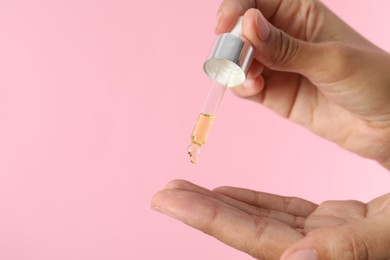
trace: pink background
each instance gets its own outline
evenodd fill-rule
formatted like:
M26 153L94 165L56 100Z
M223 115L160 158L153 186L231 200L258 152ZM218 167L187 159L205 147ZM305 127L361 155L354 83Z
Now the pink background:
M259 105L241 100L229 92L225 97L208 143L202 151L200 163L195 166L190 164L186 152L190 134L210 84L202 71L202 64L214 38L213 28L219 0L195 1L169 0L161 1L109 0L38 0L32 1L2 0L0 6L0 260L95 259L250 259L250 257L182 224L149 209L151 195L171 179L184 178L210 188L221 185L241 186L279 194L299 196L318 202L329 199L356 199L367 201L389 191L390 175L374 162L360 158L310 133L303 128L278 117ZM386 0L328 0L324 2L355 28L384 49L390 50L388 31L390 2Z

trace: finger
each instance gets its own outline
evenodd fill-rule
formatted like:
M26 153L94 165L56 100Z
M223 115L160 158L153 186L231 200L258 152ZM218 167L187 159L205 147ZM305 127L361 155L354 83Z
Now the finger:
M282 0L271 0L273 1L265 0L224 0L221 4L218 10L217 19L217 25L214 31L218 34L230 31L233 27L238 17L244 14L248 9L252 8L256 8L260 10L267 19L269 19L274 16L281 6Z
M218 34L224 33L230 31L234 26L239 16L243 15L249 8L255 7L255 2L252 0L243 0L239 1L233 0L224 0L221 4L218 10L216 27L215 28L215 33Z
M281 3L282 5L283 0L255 0L255 7L260 10L260 12L267 18L265 19L270 19L274 16L275 16L277 11L280 11Z
M308 78L315 84L322 83L322 77L326 76L325 83L336 81L340 68L348 67L348 50L342 43L347 43L346 46L359 44L370 48L374 46L350 28L318 1L298 1L294 2L278 0L273 1L267 0L224 0L221 5L217 17L216 33L220 34L231 30L240 15L244 15L243 24L243 36L249 40L255 47L255 58L266 66L272 69L298 73ZM327 26L325 31L323 27L324 21L334 26ZM313 21L308 21L308 14ZM334 60L339 61L336 65ZM273 26L268 20L272 21ZM321 22L317 21L322 18Z
M213 192L200 186L194 184L185 180L176 180L169 182L166 186L167 189L179 189L181 190L195 192L211 198L216 199L244 212L248 214L260 217L272 219L288 225L293 228L298 229L303 229L304 225L305 218L295 216L287 213L274 210L260 208L235 199L222 194Z
M233 92L234 93L238 96L244 98L254 96L260 93L264 87L264 79L261 75L264 69L264 67L262 64L255 60L253 60L249 68L245 82L240 86L232 88L231 88Z
M279 259L283 251L290 245L303 237L302 234L287 226L249 215L220 201L198 193L187 191L171 189L161 191L154 195L152 200L153 206L162 212L170 216L182 221L186 224L214 237L228 245L252 255L257 258L274 259Z
M252 79L254 79L260 76L264 69L264 66L256 60L253 60L250 66L247 74L247 78Z
M314 211L317 207L319 206L315 204L306 200L294 197L287 197L261 192L240 188L227 187L220 187L214 190L215 192L223 194L230 197L257 207L275 210L292 214L297 216L306 217Z
M216 198L216 194L208 189L205 188L190 182L186 180L178 179L168 182L167 185L164 187L167 189L178 189L187 191L191 191L196 192L203 195L208 196L212 198Z
M259 77L252 79L247 78L243 84L243 85L236 87L232 88L233 93L240 97L246 98L256 96L263 90L264 86L264 79L261 75Z
M306 42L295 38L278 29L266 20L260 11L256 9L251 9L245 12L243 19L243 36L251 42L255 50L255 59L268 68L275 70L298 73L316 81L320 79L325 72L329 73L330 64L324 61L329 60L329 56L335 49L325 44L315 44Z
M366 219L352 223L348 225L328 229L318 232L314 232L309 235L286 250L281 259L286 260L304 259L308 260L325 259L390 259L390 253L389 249L390 241L390 223L387 216L382 215L378 215L372 219Z
M263 74L264 79L263 88L257 95L250 96L249 99L262 104L281 116L286 118L295 119L291 117L293 114L293 108L298 107L295 105L303 103L306 107L306 113L308 110L309 104L311 105L313 94L315 94L316 88L306 84L307 80L295 73L288 73L276 71L271 72L267 70L268 78L266 75L266 70ZM311 95L304 95L307 93Z
M383 195L372 200L367 204L367 215L373 215L383 211L384 207L387 207L385 206L389 205L390 199L390 193L386 193L388 194Z

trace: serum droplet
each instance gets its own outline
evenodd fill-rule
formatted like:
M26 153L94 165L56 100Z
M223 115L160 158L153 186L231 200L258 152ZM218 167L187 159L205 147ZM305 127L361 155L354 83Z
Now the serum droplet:
M188 148L188 150L187 150L190 157L191 162L194 164L196 164L198 162L200 151L200 147L199 145L195 143L191 143L191 144Z

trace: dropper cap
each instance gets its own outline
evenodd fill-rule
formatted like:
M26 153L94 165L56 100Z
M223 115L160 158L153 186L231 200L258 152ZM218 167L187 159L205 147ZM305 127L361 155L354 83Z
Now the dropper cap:
M239 18L233 30L229 33L225 33L218 36L214 45L211 50L209 57L204 64L203 68L208 77L213 80L222 85L225 85L229 87L235 87L244 83L250 65L253 59L254 54L254 50L249 41L242 37L242 17Z

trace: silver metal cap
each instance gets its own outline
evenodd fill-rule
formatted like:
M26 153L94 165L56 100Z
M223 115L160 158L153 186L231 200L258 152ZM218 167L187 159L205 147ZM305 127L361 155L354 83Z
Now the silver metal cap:
M222 85L226 85L229 87L233 87L241 85L245 80L249 67L253 59L254 53L253 47L251 45L246 39L239 35L234 33L226 33L218 36L209 56L209 57L204 64L203 68L208 77Z

